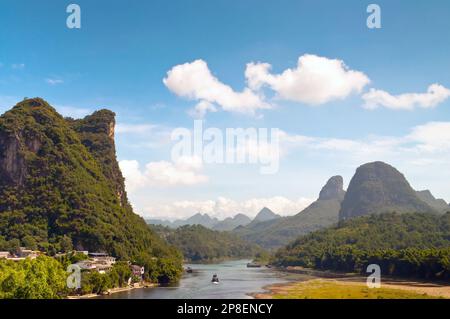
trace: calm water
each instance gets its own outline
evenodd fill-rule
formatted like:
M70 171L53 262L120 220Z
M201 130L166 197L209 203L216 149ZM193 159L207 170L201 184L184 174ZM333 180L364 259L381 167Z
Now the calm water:
M286 281L280 273L268 268L246 268L247 260L241 260L239 261L229 261L217 264L205 264L185 265L185 267L189 266L195 271L191 274L185 274L177 285L172 286L133 290L101 297L101 298L122 299L201 299L199 298L212 299L251 298L248 293L262 292L264 286L271 284L278 283ZM212 274L217 274L220 280L218 285L211 283Z

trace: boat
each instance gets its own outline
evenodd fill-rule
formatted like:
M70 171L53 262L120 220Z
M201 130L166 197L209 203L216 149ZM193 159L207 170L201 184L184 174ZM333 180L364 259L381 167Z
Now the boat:
M262 266L261 264L254 262L249 262L251 263L247 263L247 268L261 268Z
M219 283L219 279L217 275L218 274L214 274L211 281L213 284L217 284Z

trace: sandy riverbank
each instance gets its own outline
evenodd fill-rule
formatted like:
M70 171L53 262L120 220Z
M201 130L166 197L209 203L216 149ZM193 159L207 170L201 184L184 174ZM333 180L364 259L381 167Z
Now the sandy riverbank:
M317 271L309 269L299 268L293 268L282 271L290 277L291 282L272 285L263 288L268 292L252 294L255 299L290 298L335 298L339 299L352 298L398 298L402 299L407 298L450 298L450 285L442 283L434 283L391 278L382 279L380 289L368 289L366 283L366 277L354 274L349 274ZM301 279L296 279L295 274L302 276ZM304 275L308 276L306 281Z

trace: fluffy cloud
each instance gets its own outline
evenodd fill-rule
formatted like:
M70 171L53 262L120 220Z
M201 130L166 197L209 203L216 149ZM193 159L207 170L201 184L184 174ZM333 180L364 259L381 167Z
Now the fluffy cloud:
M392 109L401 110L411 110L416 107L425 108L433 108L447 99L450 95L450 90L439 84L431 84L428 88L426 93L408 93L397 95L392 95L386 91L373 89L366 93L362 97L365 102L365 107L369 109L374 109L381 106Z
M124 176L127 190L131 192L146 187L167 187L185 185L194 185L204 183L208 181L208 177L198 172L202 169L202 163L200 159L193 157L182 157L175 163L165 161L151 162L146 165L144 170L141 170L138 162L134 160L123 160L118 163Z
M170 219L189 217L198 212L205 213L220 219L236 215L238 213L243 213L252 217L256 215L263 207L267 207L276 213L283 215L292 215L298 213L310 204L315 199L305 198L291 199L281 196L275 196L266 198L255 198L239 201L224 197L219 197L215 200L193 201L176 201L169 204L161 204L155 203L143 209L143 214L148 217Z
M199 119L203 119L207 112L217 112L217 108L212 104L206 101L200 101L193 109L189 111L189 114L193 117Z
M408 134L399 137L389 136L370 136L366 138L356 139L327 138L288 134L285 132L280 133L280 143L283 153L297 149L312 152L317 152L324 156L345 156L345 162L349 165L358 165L364 162L376 160L393 161L416 163L423 163L433 157L439 157L439 163L450 163L450 144L450 122L431 122L411 128Z
M323 161L332 167L332 174L338 173L344 175L346 181L349 181L356 167L364 163L379 160L389 163L406 173L413 186L419 189L430 188L438 196L445 197L448 192L448 180L450 176L450 122L430 122L413 128L403 136L370 136L357 139L333 138L297 135L281 131L279 135L281 151L283 155L293 152L300 151L302 157L312 161L318 160ZM145 197L136 196L136 207L138 212L148 217L169 218L178 218L187 217L198 212L207 213L221 218L234 215L241 212L254 216L265 205L277 213L285 215L293 214L300 211L313 200L306 198L290 199L282 196L264 197L257 197L244 200L238 200L222 197L212 200L179 200L170 198L149 200ZM127 179L127 190L152 186L167 185L167 181L162 182L151 174L163 175L167 165L158 165L148 174L140 170L137 162L133 161L129 163L122 161L121 166ZM198 173L202 167L201 162L195 158L187 158L175 164L168 165L182 171L193 171ZM433 184L429 185L432 177Z
M417 143L418 150L426 152L437 152L441 153L450 151L450 122L430 122L413 128L412 132L406 138Z
M292 101L312 105L318 105L346 98L352 94L361 94L363 90L370 82L369 76L360 71L352 70L341 60L328 58L310 54L299 56L296 68L289 68L278 74L271 73L272 66L267 63L248 63L245 72L245 76L248 86L242 92L236 92L229 86L223 83L212 74L205 61L199 60L175 66L167 73L167 77L163 79L164 84L174 93L178 96L198 101L198 103L188 114L198 118L204 117L207 112L216 112L219 107L226 111L253 114L259 109L268 109L272 107L264 95L262 89L266 87L273 91L277 99ZM450 95L450 90L439 84L432 84L428 88L426 93L408 93L397 95L393 95L385 91L372 88L361 96L365 102L364 107L368 109L374 109L380 107L402 110L411 110L416 107L431 108L446 100Z
M270 105L264 102L261 96L260 96L246 87L242 92L236 92L229 86L221 82L211 73L206 62L202 60L194 60L196 61L175 66L167 72L167 77L162 80L166 87L178 96L194 100L202 101L220 106L225 111L253 114L257 110L270 108Z
M370 81L368 77L362 72L351 70L346 66L342 60L332 59L308 54L299 57L297 67L293 69L286 69L280 74L274 74L270 73L271 65L266 63L248 63L245 74L250 88L254 90L258 90L263 86L268 86L278 94L279 98L313 105L323 104L336 99L343 99L353 93L359 93Z

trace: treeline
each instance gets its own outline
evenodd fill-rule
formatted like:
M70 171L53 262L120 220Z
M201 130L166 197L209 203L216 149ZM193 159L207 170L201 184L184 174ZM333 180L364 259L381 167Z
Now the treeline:
M378 264L381 268L382 274L404 277L412 277L436 280L450 280L450 213L440 216L432 214L402 214L390 213L392 214L372 215L341 222L336 226L309 234L300 238L285 248L278 250L272 263L282 266L300 266L326 270L330 270L365 273L368 264Z
M249 243L230 233L217 231L212 230L200 225L186 225L176 229L172 229L162 226L151 226L170 244L181 250L184 256L185 260L192 262L211 262L225 259L252 258L263 251L259 246Z

